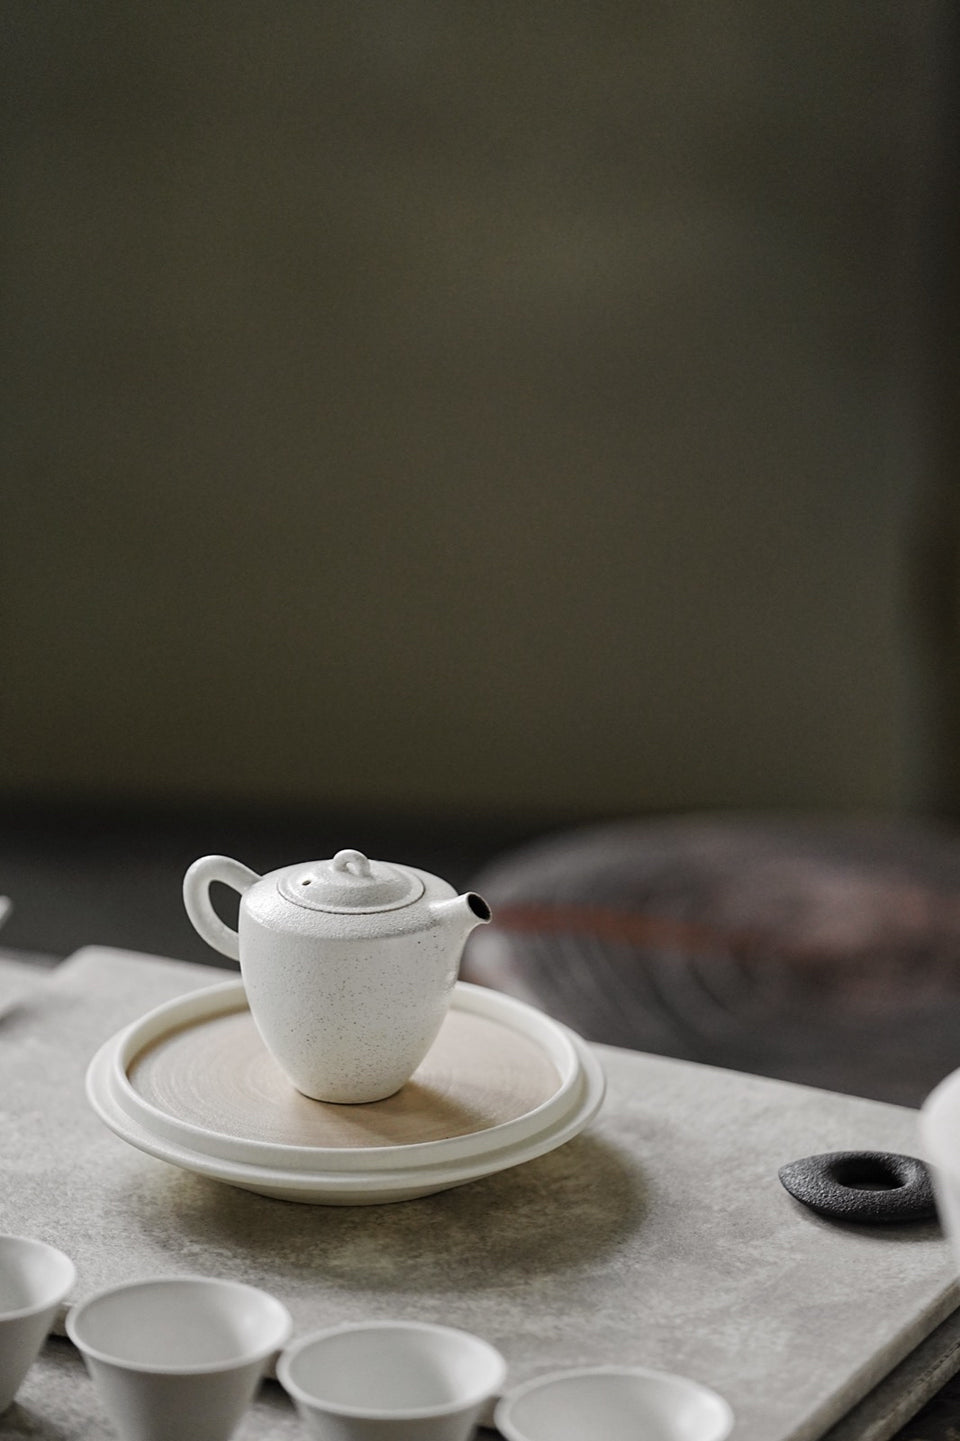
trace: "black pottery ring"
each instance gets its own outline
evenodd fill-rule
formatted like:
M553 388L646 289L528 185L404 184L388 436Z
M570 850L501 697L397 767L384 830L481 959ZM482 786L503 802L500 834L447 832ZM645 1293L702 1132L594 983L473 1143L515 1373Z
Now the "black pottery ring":
M785 1165L777 1172L782 1185L795 1199L819 1214L834 1220L864 1224L898 1223L931 1219L936 1216L935 1198L929 1171L924 1162L906 1155L872 1151L843 1151L810 1156Z

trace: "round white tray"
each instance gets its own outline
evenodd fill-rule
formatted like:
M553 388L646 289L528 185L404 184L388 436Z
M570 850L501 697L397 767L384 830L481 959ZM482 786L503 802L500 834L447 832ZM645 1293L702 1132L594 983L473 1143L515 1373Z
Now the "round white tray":
M87 1097L103 1121L119 1136L147 1153L191 1171L272 1197L327 1204L370 1204L430 1194L533 1159L571 1139L594 1117L604 1097L604 1076L594 1053L571 1031L528 1005L486 989L459 982L438 1040L412 1079L396 1096L369 1105L347 1106L311 1101L295 1091L264 1048L248 1011L242 981L232 980L162 1005L107 1041L94 1058L87 1075Z

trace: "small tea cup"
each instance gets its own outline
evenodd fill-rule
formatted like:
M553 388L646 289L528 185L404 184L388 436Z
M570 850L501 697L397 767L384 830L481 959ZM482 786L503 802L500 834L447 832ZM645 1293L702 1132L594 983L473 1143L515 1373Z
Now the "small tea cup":
M404 1321L351 1324L311 1334L295 1342L279 1357L277 1377L290 1395L309 1434L320 1441L459 1441L468 1441L486 1402L500 1389L507 1369L503 1357L491 1344L470 1333L438 1325Z
M10 1405L27 1371L39 1352L55 1320L59 1307L75 1284L76 1272L72 1261L59 1250L41 1241L17 1236L1 1235L0 1240L0 1413Z
M960 1070L955 1070L944 1078L925 1099L920 1110L919 1125L923 1155L930 1165L939 1218L951 1247L955 1269L960 1270L960 1126Z
M641 1436L652 1441L724 1441L733 1427L734 1415L728 1403L713 1391L686 1377L640 1367L598 1366L549 1374L520 1385L503 1396L495 1409L496 1426L507 1441L635 1441Z
M81 1352L103 1405L124 1441L227 1441L255 1392L269 1362L288 1340L292 1325L288 1310L270 1294L246 1284L213 1278L167 1277L129 1282L100 1291L78 1305L66 1317L67 1334Z

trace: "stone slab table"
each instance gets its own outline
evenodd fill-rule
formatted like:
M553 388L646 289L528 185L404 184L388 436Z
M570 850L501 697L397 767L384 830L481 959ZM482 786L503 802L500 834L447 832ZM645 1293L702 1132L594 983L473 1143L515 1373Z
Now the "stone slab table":
M77 1300L102 1285L139 1275L189 1272L236 1277L271 1289L291 1309L297 1333L346 1320L403 1316L462 1326L489 1338L508 1358L510 1383L559 1367L606 1362L639 1363L689 1374L725 1394L737 1414L736 1441L885 1441L958 1365L957 1284L946 1244L934 1223L888 1228L836 1226L799 1207L780 1186L776 1171L785 1161L824 1150L871 1149L917 1152L915 1111L609 1047L597 1047L610 1087L601 1115L583 1135L547 1156L457 1189L397 1205L336 1208L271 1200L178 1170L127 1146L102 1126L84 1101L86 1063L103 1040L156 1004L219 979L206 968L91 947L65 963L0 1016L0 1227L59 1244L78 1264ZM76 1438L105 1434L102 1414L70 1346L54 1337L0 1426L0 1436ZM269 1382L239 1436L285 1437L299 1432L277 1385Z

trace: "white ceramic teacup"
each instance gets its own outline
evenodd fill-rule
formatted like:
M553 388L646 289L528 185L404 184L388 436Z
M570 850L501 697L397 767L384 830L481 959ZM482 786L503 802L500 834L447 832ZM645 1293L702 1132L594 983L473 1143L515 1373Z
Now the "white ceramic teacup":
M123 1441L227 1441L253 1396L268 1364L290 1337L291 1319L285 1307L270 1294L242 1283L202 1277L167 1277L130 1282L100 1291L77 1306L67 1315L66 1330L81 1353L105 1408Z
M504 1359L491 1344L469 1333L438 1325L404 1321L359 1323L314 1333L297 1341L281 1355L277 1368L278 1378L293 1400L310 1435L323 1441L445 1441L468 1441L486 1402L501 1388L506 1369Z
M75 1284L76 1272L72 1261L59 1250L41 1241L17 1236L1 1235L0 1240L0 1413L10 1405L27 1371L39 1352L55 1320L59 1307Z
M956 1070L944 1078L923 1102L919 1122L923 1156L930 1165L940 1220L951 1244L956 1268L960 1270L960 1070Z
M498 1403L495 1414L496 1425L507 1441L638 1441L724 1441L733 1427L734 1415L728 1403L713 1391L688 1378L641 1367L599 1366L559 1372L536 1378L511 1390Z

